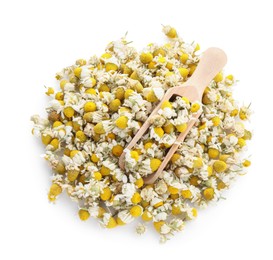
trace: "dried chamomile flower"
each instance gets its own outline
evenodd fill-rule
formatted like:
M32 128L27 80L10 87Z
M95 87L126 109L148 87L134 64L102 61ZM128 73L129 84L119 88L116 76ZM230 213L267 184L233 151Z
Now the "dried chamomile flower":
M140 223L138 223L136 228L136 232L140 235L144 234L146 231L146 226L144 224Z
M247 125L252 112L249 106L239 106L232 96L233 85L238 81L233 75L225 75L224 71L219 72L206 88L201 102L191 102L185 97L176 97L162 103L158 113L151 120L151 127L131 150L125 149L169 88L182 84L191 77L199 62L199 44L194 43L190 44L184 42L178 35L176 29L170 26L163 26L163 31L167 38L167 43L162 45L151 43L139 52L129 44L125 37L108 44L103 54L86 59L78 59L75 63L56 74L56 78L59 82L57 87L46 87L46 94L50 101L46 110L47 114L46 119L34 114L31 119L34 124L32 133L39 137L45 148L44 158L52 169L52 182L48 194L48 200L55 203L61 193L65 193L79 205L78 215L81 221L86 221L90 218L96 218L102 227L111 229L137 221L136 231L139 235L145 233L147 227L138 221L146 223L152 222L155 230L159 233L161 242L166 242L177 232L182 231L186 222L196 218L198 208L203 208L222 199L223 192L228 189L237 176L242 175L251 164L250 158L243 155L252 137ZM201 115L173 156L156 182L151 185L144 184L144 178L157 171L171 146L175 143L179 134L186 131L189 122L197 113ZM125 152L125 171L119 168L118 159Z

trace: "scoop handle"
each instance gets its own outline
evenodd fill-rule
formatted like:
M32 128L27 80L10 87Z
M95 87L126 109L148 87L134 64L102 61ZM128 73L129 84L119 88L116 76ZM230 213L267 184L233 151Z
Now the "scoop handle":
M206 50L201 57L198 65L196 69L191 77L186 83L186 85L191 86L195 86L197 89L200 96L202 97L204 91L206 87L215 76L220 72L227 62L227 57L224 51L220 49L215 47L211 47Z

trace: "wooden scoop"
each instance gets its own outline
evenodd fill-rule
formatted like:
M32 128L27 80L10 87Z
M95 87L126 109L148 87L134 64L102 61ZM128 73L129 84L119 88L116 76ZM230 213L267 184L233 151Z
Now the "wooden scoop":
M177 96L183 96L187 98L191 102L202 101L203 93L206 87L210 82L222 69L227 62L227 58L225 53L221 49L217 48L208 48L203 54L195 71L188 81L187 81L180 86L178 86L168 89L160 102L150 115L146 122L142 126L126 148L127 149L131 150L139 140L145 133L151 124L150 122L152 117L157 114L163 102L171 99L173 95ZM154 183L164 169L175 152L179 146L184 140L186 136L196 121L201 114L201 112L193 115L193 119L189 121L186 131L185 131L179 135L176 141L169 150L163 161L160 166L156 172L147 176L144 180L145 184L150 184ZM119 165L122 170L125 166L125 152L123 152L119 159Z

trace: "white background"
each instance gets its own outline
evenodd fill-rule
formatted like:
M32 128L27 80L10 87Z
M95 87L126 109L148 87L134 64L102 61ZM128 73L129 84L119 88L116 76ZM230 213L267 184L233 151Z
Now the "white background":
M272 161L272 87L272 26L273 22L270 1L230 1L189 1L117 1L74 1L16 1L1 1L0 14L0 65L1 77L0 100L1 176L0 195L1 199L0 228L0 258L5 260L14 259L95 259L139 259L144 258L151 259L273 259L272 246L273 221L272 206L272 184L273 180ZM161 24L169 24L177 28L184 40L190 42L194 40L200 43L202 50L211 46L221 47L228 54L228 64L225 71L234 74L241 81L235 89L235 96L246 103L252 102L253 115L250 128L254 130L254 137L249 151L252 156L252 165L247 176L241 177L225 195L227 199L199 214L199 218L185 226L185 230L163 245L158 243L158 236L151 229L141 237L134 233L135 223L127 227L110 230L101 229L95 221L81 222L77 216L77 206L62 196L55 206L47 202L47 191L50 185L50 169L39 155L44 151L40 142L31 135L30 115L38 113L45 115L44 111L47 101L43 86L54 84L55 73L79 58L87 58L94 54L102 54L107 43L122 36L128 31L128 38L139 49L149 42L162 42Z

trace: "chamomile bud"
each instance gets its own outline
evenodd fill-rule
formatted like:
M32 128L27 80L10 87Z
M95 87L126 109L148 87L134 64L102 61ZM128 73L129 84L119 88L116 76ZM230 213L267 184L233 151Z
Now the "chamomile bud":
M155 102L159 101L158 100L154 92L152 90L147 94L146 99L146 100L152 103Z
M117 119L116 119L115 123L117 127L121 129L125 129L127 127L128 119L126 116L121 116Z
M203 162L202 158L199 157L195 159L193 163L193 167L196 168L201 168L203 166Z
M136 92L141 93L142 93L143 89L143 85L137 80L138 81L134 81L132 85L132 87Z
M163 48L159 48L157 49L153 52L153 56L155 57L161 55L163 57L165 57L167 53L166 52Z
M140 81L141 80L137 72L138 71L133 71L133 72L130 76L131 79L138 80Z
M200 45L197 43L195 47L194 52L198 52L196 51L200 50Z
M167 124L163 126L163 129L165 133L170 134L174 132L175 128L173 124L169 123L167 123ZM184 129L183 127L182 130Z
M172 205L172 214L174 215L178 215L182 213L181 209L179 209L181 208L175 205Z
M169 186L168 189L169 193L172 194L178 194L179 193L179 189L175 187L171 186Z
M219 73L215 76L214 81L217 83L222 81L223 79L223 75L221 72Z
M186 131L188 125L186 124L188 123L182 123L184 124L180 124L175 126L178 132L182 133Z
M48 95L49 96L54 94L54 89L50 87L47 89L46 95Z
M78 170L68 170L67 173L67 177L70 182L72 182L76 180L79 175L80 171Z
M249 167L251 164L252 163L248 160L244 160L243 163L244 168L245 167Z
M125 92L123 88L121 87L120 87L116 89L115 96L117 99L122 100L124 99L124 94Z
M69 155L71 159L72 158L75 156L75 155L79 153L79 150L71 150Z
M95 130L93 131L97 134L105 134L105 131L102 123L100 122L96 124L93 129Z
M96 90L93 88L89 88L85 90L85 93L88 94L92 95L96 95Z
M141 202L142 199L139 193L137 192L135 192L132 197L131 200L131 201L133 204L137 204Z
M50 145L53 147L53 151L58 149L59 147L59 140L56 138L54 138L54 140L53 138L49 144Z
M168 101L164 101L161 106L161 109L170 108L172 108L172 103Z
M178 69L181 76L185 79L189 74L189 70L185 68L180 68Z
M186 64L187 60L188 60L189 56L187 53L183 53L180 57L180 59L181 63Z
M150 63L153 59L153 55L149 52L145 52L141 53L140 57L140 61L144 64L146 64Z
M135 186L136 184L137 188L141 188L144 184L143 178L140 178L135 181Z
M158 222L154 222L153 224L156 231L160 233L161 231L162 226L166 224L165 223L164 221L156 221Z
M238 139L238 144L241 148L245 146L246 144L246 143L245 139L241 138Z
M59 184L55 183L53 183L50 188L50 189L48 193L48 197L49 201L53 202L57 199L55 198L62 193L62 188Z
M156 127L153 129L155 133L156 134L158 135L158 137L162 138L164 134L164 130L160 127Z
M230 112L230 116L234 117L238 115L239 112L238 109L234 109Z
M193 103L191 106L191 112L194 113L198 112L200 108L200 104L198 103Z
M163 31L165 35L169 38L174 38L178 37L176 30L176 29L170 26L163 26Z
M112 154L117 157L121 156L121 155L123 152L123 147L120 145L115 145L112 149Z
M214 159L218 158L219 154L219 151L217 149L213 148L209 148L208 151L209 158Z
M56 183L53 183L50 188L49 193L51 195L56 197L57 196L62 193L62 189L60 185Z
M138 205L134 206L130 209L130 214L134 217L136 218L142 215L143 211L142 207Z
M88 139L87 138L83 131L80 130L76 132L76 137L80 142L84 142Z
M131 158L132 158L136 161L140 160L139 159L139 153L136 151L131 151L130 154Z
M90 101L88 102L86 102L84 106L84 111L87 112L93 112L97 110L96 104L94 102Z
M121 106L121 102L120 99L115 99L111 101L109 105L109 107L110 111L114 112L118 111L119 107Z
M160 64L165 64L166 62L166 58L161 56L159 58L158 56L157 62Z
M79 217L82 221L86 221L90 216L90 214L87 210L83 209L80 209L78 213Z
M64 115L69 118L72 118L74 116L75 112L75 111L72 107L68 106L70 107L65 107L63 111Z
M203 195L206 200L212 200L214 197L214 189L212 188L207 188L203 191Z
M68 81L64 79L60 81L60 87L63 91L64 89L64 88L66 84L67 82L68 84Z
M52 126L54 128L56 128L63 125L64 124L60 121L55 121Z
M192 75L194 72L197 66L198 65L192 64L190 65L189 66L190 70L189 68L189 75Z
M153 218L152 214L147 210L145 210L142 215L143 216L141 216L143 221L147 222L152 220Z
M80 67L76 67L74 70L74 75L78 78L82 77L81 76L82 68Z
M148 69L153 70L151 69L156 69L156 62L155 61L151 61L148 65Z
M106 176L110 175L110 169L107 167L106 167L103 165L100 170L100 171L102 175L102 176Z
M171 161L174 165L181 157L181 155L177 153L174 153L172 157L171 156Z
M220 172L224 172L227 168L227 166L225 162L223 161L218 160L214 162L213 167L215 171L219 173Z
M99 172L94 172L93 174L93 178L96 180L100 181L102 178L102 174Z
M107 225L106 224L106 228L110 228L108 229L114 228L118 225L117 224L116 220L112 217L110 217L110 218Z
M152 158L150 161L150 167L152 171L153 172L157 171L157 170L161 164L162 163L161 160L160 160L156 158Z
M114 63L106 63L105 70L108 72L113 71L117 71L118 69L118 65Z
M100 198L104 201L105 201L109 200L112 194L112 193L109 187L105 187L107 188L104 188L100 196Z
M52 137L50 135L46 135L42 134L41 137L42 142L44 145L48 145L52 140Z
M65 165L61 162L59 162L55 167L54 169L57 173L62 174L64 174L66 170L65 167Z
M127 99L132 95L133 95L134 91L135 90L130 89L126 89L126 91L124 93L124 98Z
M55 95L55 99L61 101L59 100L63 100L64 96L65 95L61 92L57 92Z
M191 199L192 198L192 194L190 190L186 189L188 190L183 190L182 189L181 194L184 199Z
M211 119L214 126L219 126L221 122L221 119L217 116L216 116Z
M101 55L101 60L106 60L111 58L112 56L112 54L111 53L107 53L107 52Z

